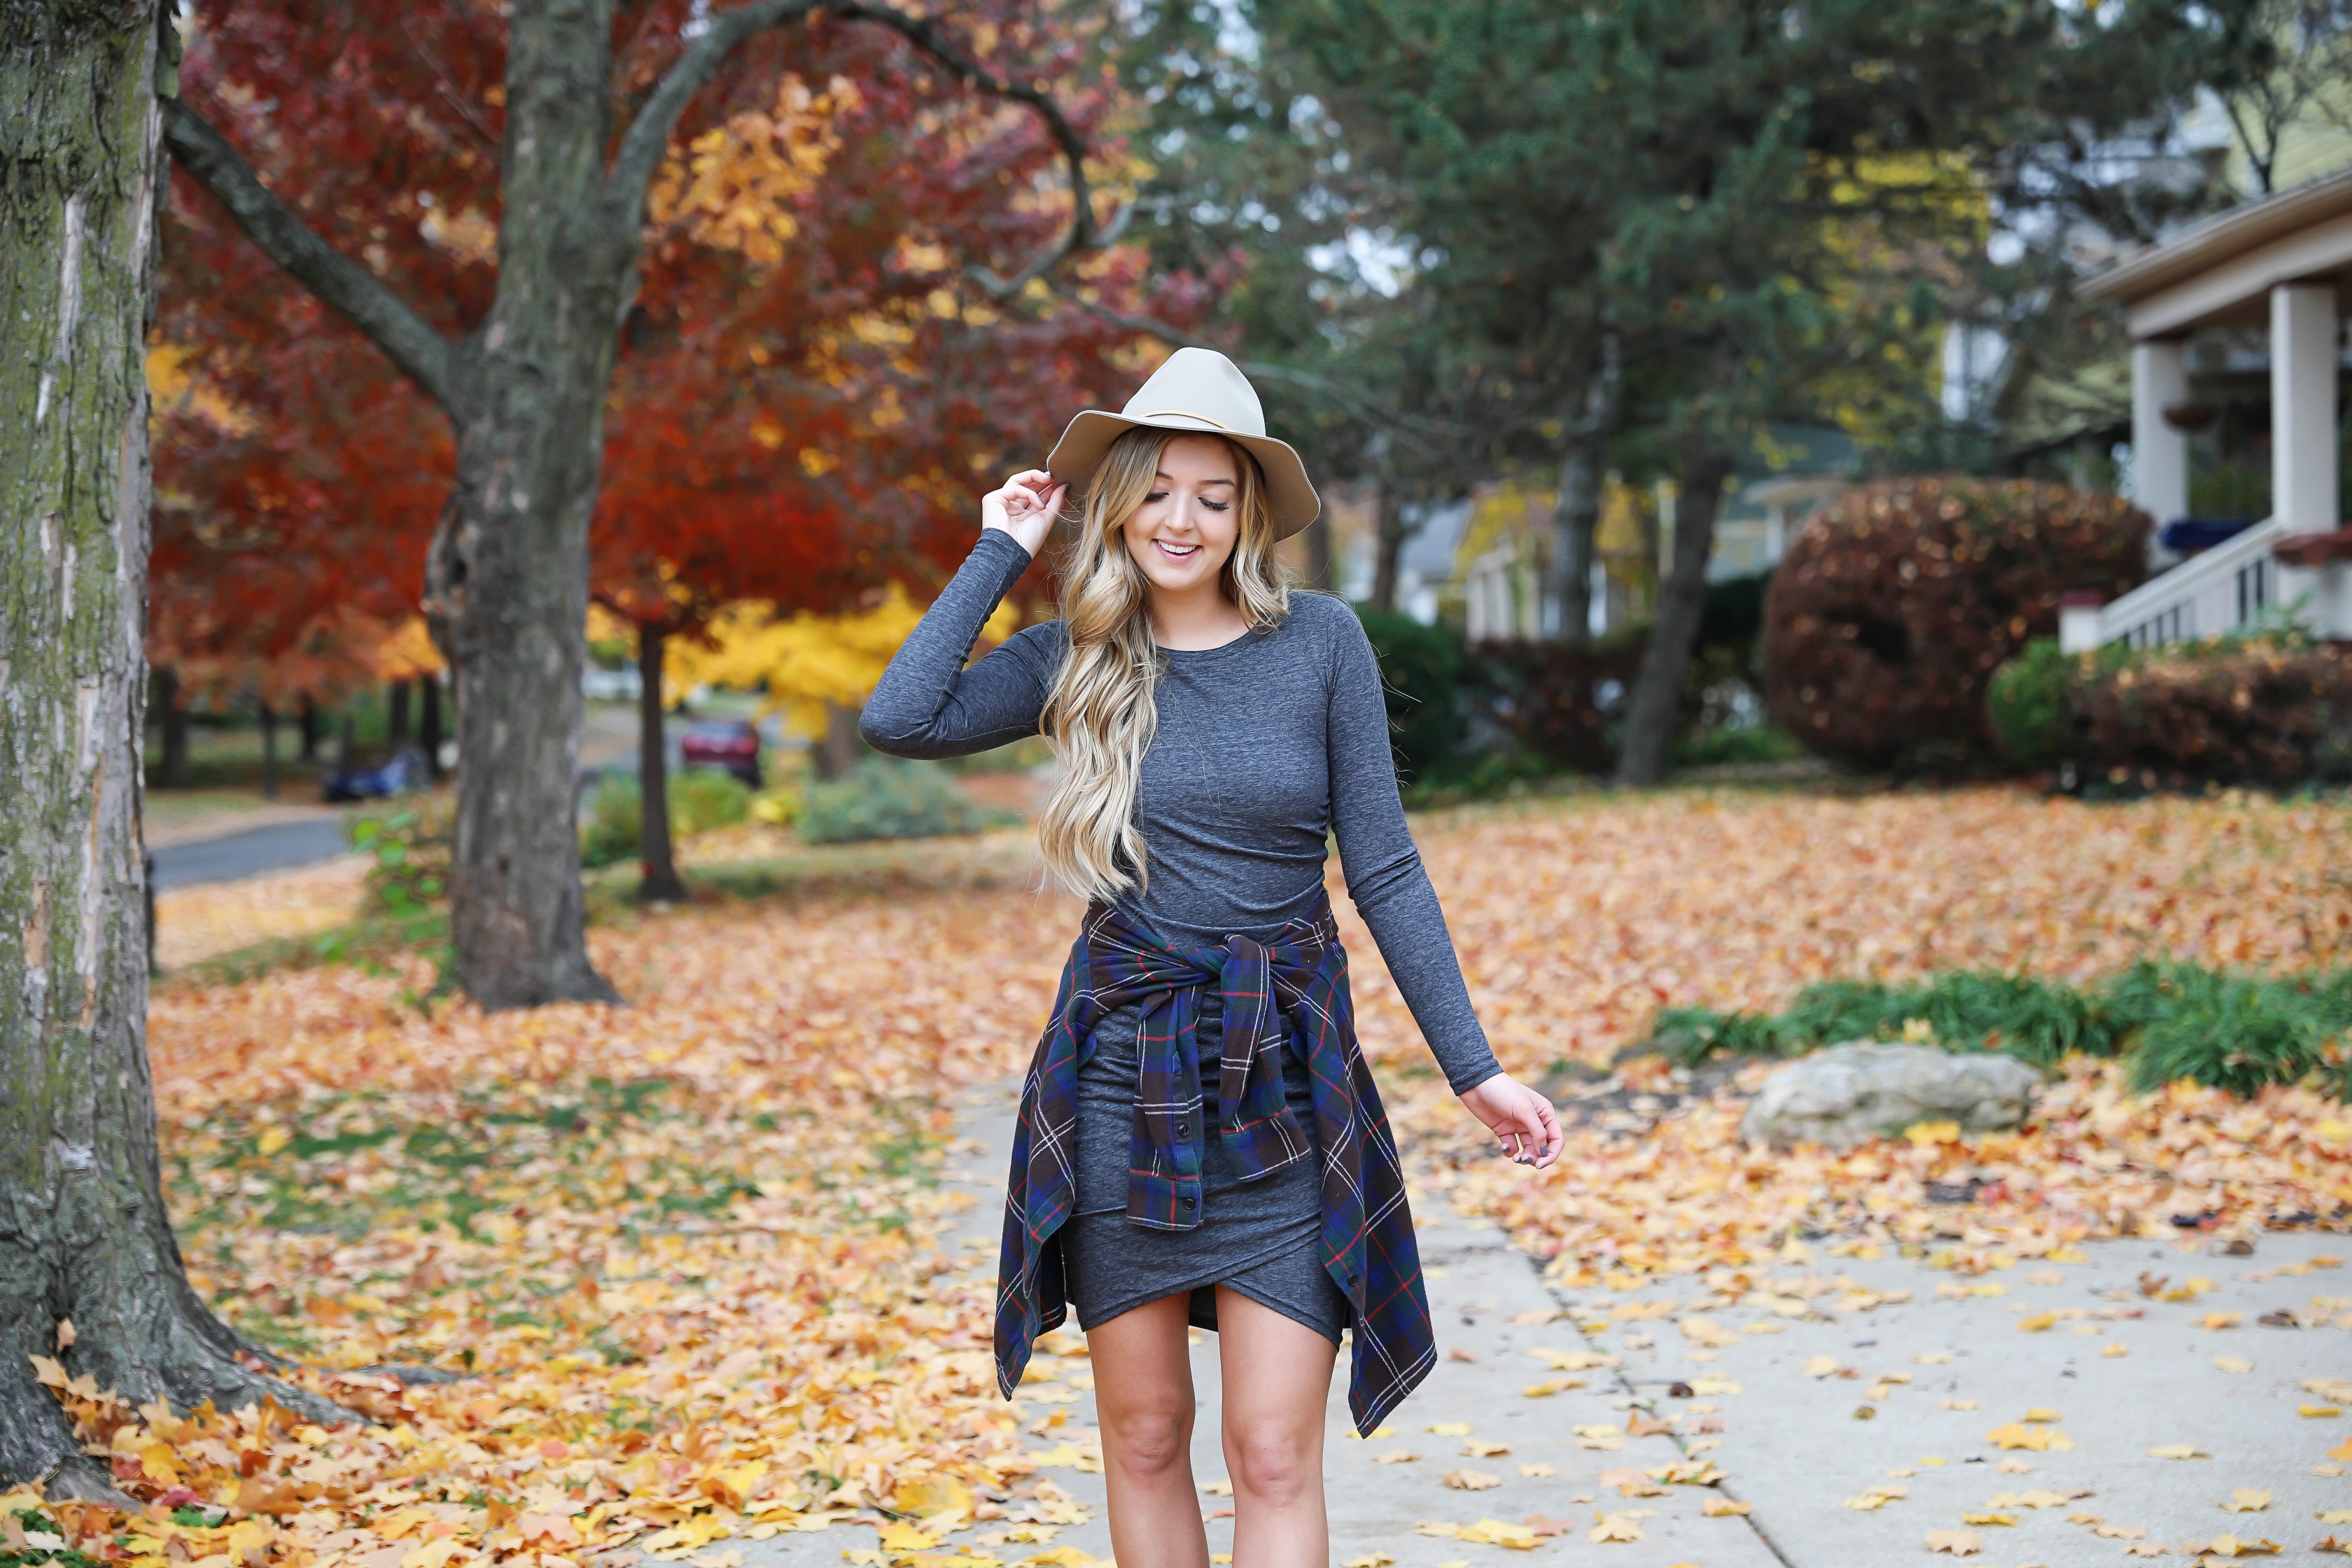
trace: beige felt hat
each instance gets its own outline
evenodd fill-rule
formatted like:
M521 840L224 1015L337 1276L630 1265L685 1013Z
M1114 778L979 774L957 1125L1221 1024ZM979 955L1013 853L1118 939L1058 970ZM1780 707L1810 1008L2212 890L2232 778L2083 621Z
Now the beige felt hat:
M1160 366L1118 414L1087 409L1073 418L1046 462L1053 477L1077 489L1088 482L1111 443L1127 429L1140 426L1186 433L1223 435L1255 454L1266 479L1269 505L1278 540L1307 527L1320 512L1320 501L1297 453L1288 445L1266 435L1261 401L1238 367L1223 354L1202 347L1180 347Z

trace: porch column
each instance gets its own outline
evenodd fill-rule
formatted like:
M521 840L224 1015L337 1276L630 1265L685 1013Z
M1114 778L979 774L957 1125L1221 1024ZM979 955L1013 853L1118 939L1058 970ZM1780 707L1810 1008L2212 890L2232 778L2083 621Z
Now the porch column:
M2158 528L2189 514L2189 446L2187 435L2165 420L2164 409L2187 402L2186 340L2172 338L2138 340L2132 344L2133 444L2131 500L2151 515Z
M2273 512L2290 533L2334 531L2342 521L2338 490L2336 387L2338 325L2334 281L2291 281L2270 289Z

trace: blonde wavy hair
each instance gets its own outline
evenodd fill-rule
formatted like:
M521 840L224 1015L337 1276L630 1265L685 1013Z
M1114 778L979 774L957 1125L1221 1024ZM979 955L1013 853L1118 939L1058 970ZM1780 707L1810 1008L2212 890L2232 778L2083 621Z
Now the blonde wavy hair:
M1059 608L1069 647L1044 709L1043 730L1058 754L1061 774L1044 808L1039 826L1040 852L1052 876L1076 893L1107 901L1129 889L1143 890L1149 878L1144 840L1133 819L1141 766L1156 731L1156 685L1160 661L1150 618L1147 579L1129 551L1122 531L1153 488L1162 453L1176 433L1138 426L1113 441L1089 483L1077 527L1058 560ZM1223 590L1255 635L1272 631L1288 612L1288 587L1276 555L1276 534L1264 477L1253 454L1228 441L1237 472L1239 527L1235 545L1220 575Z

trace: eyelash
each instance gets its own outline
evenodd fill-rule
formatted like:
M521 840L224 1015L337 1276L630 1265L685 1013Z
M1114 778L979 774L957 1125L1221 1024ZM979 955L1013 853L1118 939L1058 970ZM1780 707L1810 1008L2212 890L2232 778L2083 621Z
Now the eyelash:
M1209 501L1204 499L1201 504L1212 510L1221 513L1229 510L1231 503L1221 503ZM1147 493L1144 499L1147 504L1165 500L1168 492L1160 491Z

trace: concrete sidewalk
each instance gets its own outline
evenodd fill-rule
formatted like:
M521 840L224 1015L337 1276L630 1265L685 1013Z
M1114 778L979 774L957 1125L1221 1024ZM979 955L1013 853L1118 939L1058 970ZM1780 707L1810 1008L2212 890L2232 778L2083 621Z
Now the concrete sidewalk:
M1497 1231L1424 1195L1415 1208L1443 1360L1375 1441L1354 1439L1345 1409L1343 1359L1330 1404L1328 1478L1336 1563L1425 1568L1531 1560L1475 1537L1481 1521L1542 1521L1535 1555L1630 1568L1854 1568L1937 1561L1927 1536L1947 1531L1981 1568L2113 1564L2227 1536L2305 1557L2324 1536L2352 1541L2352 1522L2322 1522L2315 1513L2352 1509L2352 1464L2326 1458L2352 1436L2352 1415L2298 1414L2352 1406L2351 1389L2309 1389L2305 1380L2352 1380L2352 1269L2333 1265L2352 1237L2266 1235L2252 1257L2210 1257L2143 1241L2090 1246L2076 1264L2026 1263L1969 1278L1899 1258L1805 1258L1755 1270L1739 1306L1714 1308L1695 1279L1634 1293L1553 1291ZM1002 1086L969 1100L949 1178L975 1195L963 1237L975 1268L992 1276L1013 1099ZM1024 1425L1063 1415L1034 1446L1089 1448L1096 1430L1084 1355L1043 1356L1020 1404ZM1050 1545L1109 1557L1100 1474L1062 1466L1041 1470L1091 1516L1055 1533ZM869 1528L848 1527L740 1545L749 1565L840 1563L843 1549L874 1545ZM1193 1358L1201 1405L1193 1461L1203 1489L1223 1481L1214 1338L1196 1333ZM988 1542L1003 1526L984 1523L945 1544L1018 1563L1051 1547ZM1212 1552L1231 1551L1230 1516L1209 1521ZM1672 1482L1710 1464L1723 1478L1714 1486ZM1444 1485L1454 1471L1479 1472L1479 1490ZM1229 1509L1230 1500L1204 1489L1204 1514ZM1471 1529L1470 1539L1423 1532L1447 1525ZM1706 1514L1737 1499L1753 1511ZM1067 1331L1048 1343L1082 1351Z

